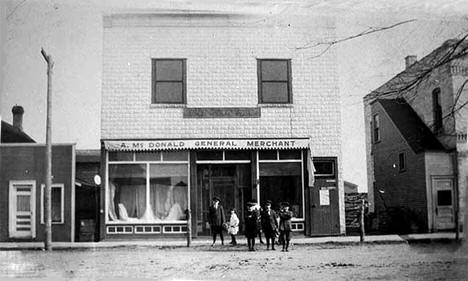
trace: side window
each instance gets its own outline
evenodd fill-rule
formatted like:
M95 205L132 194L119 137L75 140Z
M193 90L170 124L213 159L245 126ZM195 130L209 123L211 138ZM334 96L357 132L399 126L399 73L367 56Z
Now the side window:
M399 171L402 172L406 170L406 156L404 152L400 153L399 154Z
M64 224L64 184L52 184L51 189L51 200L52 222L54 224ZM45 202L45 187L44 183L41 187L41 223L45 223L45 213L46 209Z
M433 127L434 133L440 133L442 130L443 125L442 118L442 110L440 98L440 88L437 88L433 90L432 94L433 114Z
M373 142L376 143L380 141L381 140L380 131L380 124L379 115L377 114L373 116L373 123L372 121L373 127Z
M186 59L152 59L152 104L186 104Z
M291 60L287 59L260 59L257 61L258 89L258 101L260 104L277 103L286 103L284 104L292 103L291 71Z

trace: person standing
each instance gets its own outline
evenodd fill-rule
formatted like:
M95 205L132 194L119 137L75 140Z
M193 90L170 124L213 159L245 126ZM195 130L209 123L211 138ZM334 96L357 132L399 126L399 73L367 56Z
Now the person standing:
M258 213L255 209L255 207L256 203L250 202L248 203L247 204L247 211L245 215L244 222L245 220L245 237L246 235L249 251L255 251L255 239L258 233Z
M285 202L281 203L282 208L279 214L280 221L279 223L280 239L282 242L282 251L288 251L290 241L291 225L291 219L293 215L291 211L289 209L289 204L288 202Z
M267 250L269 250L270 242L271 241L272 248L270 249L275 250L275 240L276 234L278 230L278 217L275 211L271 209L271 204L273 203L269 200L267 200L265 204L265 208L261 213L261 223L263 232L265 236L267 248Z
M225 221L225 216L223 207L220 204L220 200L219 198L215 196L212 200L212 204L209 209L209 221L213 239L212 247L215 245L216 239L217 234L219 234L221 240L221 244L224 245L223 228L223 224Z
M239 230L239 219L237 215L236 210L235 208L234 208L230 210L230 219L228 227L228 234L232 235L231 236L231 240L230 244L234 246L237 245L235 234L236 236Z

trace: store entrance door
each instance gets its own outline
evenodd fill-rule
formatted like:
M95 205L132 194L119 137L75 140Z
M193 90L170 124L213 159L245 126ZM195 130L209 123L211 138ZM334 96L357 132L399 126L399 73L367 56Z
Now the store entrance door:
M210 234L210 229L208 217L209 207L214 196L220 197L220 204L224 207L226 221L230 220L230 209L236 208L238 217L242 221L244 214L244 207L247 201L251 200L252 194L250 187L250 164L203 164L197 166L198 180L198 195L200 199L198 207L200 211L197 220L198 230L199 234L206 235ZM242 223L240 227L242 230Z

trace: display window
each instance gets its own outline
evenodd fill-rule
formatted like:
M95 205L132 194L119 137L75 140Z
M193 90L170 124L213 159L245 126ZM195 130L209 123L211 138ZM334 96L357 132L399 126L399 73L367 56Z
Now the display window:
M304 206L303 171L302 155L301 150L269 151L259 151L259 158L260 200L262 204L267 200L272 200L272 208L278 210L280 207L281 202L288 202L295 219L304 219Z
M131 156L121 157L115 154L108 164L108 180L106 197L107 211L107 221L113 223L141 223L174 222L186 220L185 211L188 207L188 152L158 152L156 153L135 153Z

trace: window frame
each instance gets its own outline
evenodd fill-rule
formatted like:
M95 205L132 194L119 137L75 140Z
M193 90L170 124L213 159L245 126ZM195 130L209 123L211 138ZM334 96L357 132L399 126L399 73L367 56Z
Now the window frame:
M151 83L152 83L151 90L151 104L187 104L186 92L187 94L187 84L186 86L187 75L186 58L151 58L151 66L152 70ZM157 96L156 87L158 82L182 82L182 102L162 102L157 100ZM182 64L182 81L174 80L157 80L156 73L157 66L156 65L158 61L180 61Z
M404 152L400 152L398 155L398 162L399 172L405 172L407 168L406 153Z
M258 100L258 104L293 104L292 85L292 76L291 63L291 59L282 59L276 58L272 59L266 58L257 59L257 84ZM263 88L263 82L268 82L287 83L287 87L288 91L287 95L288 101L284 102L267 102L263 101L263 94L262 96ZM287 64L287 80L283 81L273 80L262 80L262 62L267 61L285 61Z
M61 190L61 212L60 210L61 216L61 220L57 222L58 221L52 221L52 224L63 224L65 223L64 214L64 203L65 205L64 198L64 184L60 183L56 183L58 184L52 184L51 186L51 190L55 188L60 188ZM44 204L45 188L45 184L41 184L40 212L40 216L41 224L45 224Z
M433 124L433 132L437 134L441 133L443 130L443 118L441 102L441 91L439 87L436 88L432 90L432 104Z
M381 133L380 118L379 114L374 114L372 118L372 140L374 144L377 143L381 142Z

